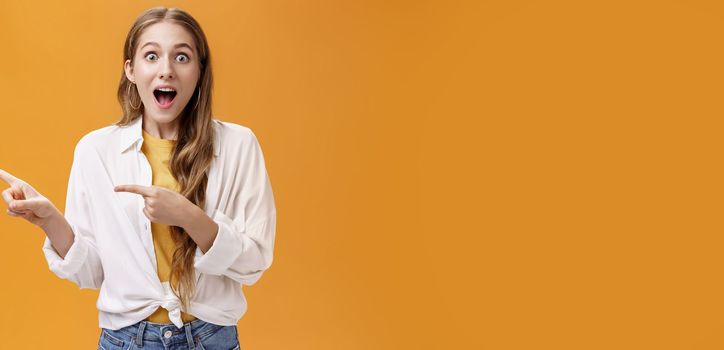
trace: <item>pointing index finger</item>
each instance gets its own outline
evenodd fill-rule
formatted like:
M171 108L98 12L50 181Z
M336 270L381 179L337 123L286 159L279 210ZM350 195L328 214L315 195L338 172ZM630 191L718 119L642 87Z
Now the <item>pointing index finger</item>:
M115 186L114 191L117 192L127 192L139 194L145 197L146 196L151 196L150 187L138 185L117 185L119 186Z
M0 179L10 185L13 185L21 181L18 179L7 172L1 169L0 170Z

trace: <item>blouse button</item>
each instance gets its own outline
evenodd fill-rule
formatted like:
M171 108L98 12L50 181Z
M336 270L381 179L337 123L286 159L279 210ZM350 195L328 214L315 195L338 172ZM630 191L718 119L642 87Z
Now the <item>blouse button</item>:
M166 338L170 338L172 335L172 331L168 330L164 333L164 337Z

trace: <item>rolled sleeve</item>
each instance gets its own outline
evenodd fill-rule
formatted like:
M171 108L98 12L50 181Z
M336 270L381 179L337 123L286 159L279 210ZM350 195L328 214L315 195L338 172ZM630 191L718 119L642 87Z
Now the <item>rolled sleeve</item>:
M43 247L43 250L49 266L49 269L59 277L65 279L69 279L74 275L78 273L87 258L88 252L88 245L82 238L74 234L74 241L64 259L60 256L52 245L50 239L46 236ZM77 228L73 228L74 232L78 229Z
M241 234L237 233L235 226L231 219L220 211L216 210L212 219L218 224L218 230L216 236L211 246L206 253L202 253L199 247L197 247L196 255L195 266L200 272L213 275L222 275L234 262L243 250L243 239Z
M273 249L276 218L273 216L260 221L252 228L253 232L240 232L230 218L218 211L213 218L219 226L219 230L211 247L206 253L202 253L198 246L196 250L195 266L200 272L213 275L224 275L242 284L251 285L257 282L265 270L271 266L273 259Z

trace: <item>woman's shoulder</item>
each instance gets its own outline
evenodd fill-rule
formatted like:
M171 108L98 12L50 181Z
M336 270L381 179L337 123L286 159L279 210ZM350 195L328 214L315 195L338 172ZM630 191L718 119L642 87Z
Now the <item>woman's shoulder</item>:
M252 155L260 152L260 146L257 137L250 127L240 124L228 121L224 121L214 118L214 124L216 129L217 137L215 141L218 149L223 158L227 158L236 159L240 157L245 159Z
M241 136L244 135L248 137L254 135L251 129L244 125L232 122L226 121L216 118L213 119L218 130L219 130L223 133L228 134L233 134L237 136Z
M83 150L93 149L97 150L109 147L113 142L115 134L116 136L122 128L114 124L109 125L94 129L81 136L76 145L76 152Z
M217 118L213 118L214 124L219 136L221 144L233 144L253 142L256 141L256 136L250 127L237 123L221 120Z

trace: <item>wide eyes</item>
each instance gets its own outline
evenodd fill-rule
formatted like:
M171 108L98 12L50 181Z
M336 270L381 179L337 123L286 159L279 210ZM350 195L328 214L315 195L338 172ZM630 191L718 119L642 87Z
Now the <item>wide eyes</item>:
M176 61L183 63L184 63L190 60L190 58L185 54L181 53L176 56ZM159 58L158 57L155 53L151 52L150 52L145 55L146 60L147 59L153 61L154 61Z

